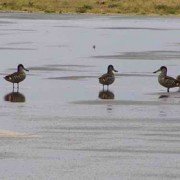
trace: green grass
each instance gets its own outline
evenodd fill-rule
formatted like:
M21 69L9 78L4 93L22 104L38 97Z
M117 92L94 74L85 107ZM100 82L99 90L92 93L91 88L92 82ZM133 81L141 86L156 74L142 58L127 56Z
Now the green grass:
M107 14L111 14L115 13L124 14L129 14L158 15L180 15L180 0L0 0L0 10L7 11L22 11L33 12L56 13L86 13Z

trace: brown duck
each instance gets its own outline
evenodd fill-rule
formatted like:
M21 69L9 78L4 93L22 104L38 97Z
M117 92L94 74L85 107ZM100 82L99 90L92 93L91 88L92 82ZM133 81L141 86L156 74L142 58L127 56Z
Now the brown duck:
M14 90L14 86L15 82L17 85L17 89L19 89L19 83L25 79L26 77L26 72L25 74L24 69L26 71L30 71L28 69L24 68L25 67L21 64L19 64L17 68L17 72L14 73L6 76L5 75L4 79L12 83L13 83L13 88Z
M99 79L99 83L103 85L103 89L104 89L104 85L107 85L107 90L108 88L108 86L113 83L115 79L114 72L118 72L118 71L114 69L113 65L109 65L107 71L107 73L102 75Z
M174 77L167 76L167 67L163 66L161 66L160 69L159 69L153 73L156 73L160 71L161 72L158 77L158 82L163 86L167 88L167 92L169 92L169 89L172 88L176 87L180 87L180 81L177 76L177 79L173 78Z

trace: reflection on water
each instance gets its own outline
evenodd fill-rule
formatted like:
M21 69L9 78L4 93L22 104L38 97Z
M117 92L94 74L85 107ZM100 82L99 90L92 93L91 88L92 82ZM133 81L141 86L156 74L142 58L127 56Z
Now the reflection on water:
M12 93L8 93L8 94L4 96L4 100L6 101L13 102L22 102L22 103L26 101L24 100L26 100L24 95L18 92L10 92Z
M168 98L170 96L168 95L161 95L160 94L159 99L165 98Z
M107 109L106 109L109 114L112 114L113 108L114 107L110 104L108 104L107 107Z
M180 130L180 113L179 109L180 103L180 93L173 89L170 93L166 93L163 87L159 86L156 75L152 74L154 69L162 65L168 66L173 74L179 74L179 64L180 52L176 43L180 43L180 30L172 32L162 30L167 28L180 29L180 22L180 18L142 17L102 16L74 15L28 14L0 13L0 48L1 58L6 60L1 62L0 71L2 76L12 71L11 67L19 63L29 66L32 71L23 83L24 87L21 91L24 95L17 92L12 92L11 86L1 79L1 95L0 136L0 158L2 162L0 166L0 179L47 179L71 179L75 180L82 179L131 179L136 180L143 179L180 179ZM112 88L113 93L105 90L99 89L98 78L104 71L104 67L111 63L120 69L120 73L116 77L116 81ZM117 27L118 24L122 28L132 26L131 30L116 30L96 29L100 27ZM96 46L94 51L92 45ZM28 138L32 136L38 138Z
M114 99L115 95L114 97L114 93L108 90L106 91L103 90L99 92L99 98L102 99Z

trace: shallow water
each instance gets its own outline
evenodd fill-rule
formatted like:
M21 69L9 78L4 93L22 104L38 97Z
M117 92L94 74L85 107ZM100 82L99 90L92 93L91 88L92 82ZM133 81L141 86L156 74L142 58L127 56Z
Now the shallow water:
M179 54L180 42L180 18L103 16L18 14L8 14L2 13L0 17L0 55L1 59L0 74L1 93L0 118L0 179L114 179L180 179L180 94L177 88L172 89L170 93L166 93L166 89L160 86L157 81L157 76L152 73L162 65L167 65L169 74L176 77L180 72ZM30 70L25 81L21 83L19 93L12 92L12 85L3 80L3 76L14 71L18 63L24 64ZM109 87L109 91L102 92L102 88L98 81L98 77L105 72L108 64L113 64L118 71L114 84ZM95 44L97 49L92 49Z

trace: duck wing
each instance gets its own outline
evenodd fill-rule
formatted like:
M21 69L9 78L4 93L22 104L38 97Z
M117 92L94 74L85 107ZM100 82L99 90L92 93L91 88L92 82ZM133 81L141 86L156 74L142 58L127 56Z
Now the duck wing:
M25 79L25 78L24 74L17 72L14 73L6 76L5 75L4 79L10 82L14 83L18 83L23 80Z
M169 86L173 86L171 87L176 86L180 86L180 81L172 77L168 76L167 75L164 79L166 85L167 84Z
M10 82L12 82L17 73L18 72L14 72L16 73L10 74L4 77L4 79Z
M103 74L100 78L99 76L99 80L103 82L106 82L110 80L111 79L113 78L108 74Z

